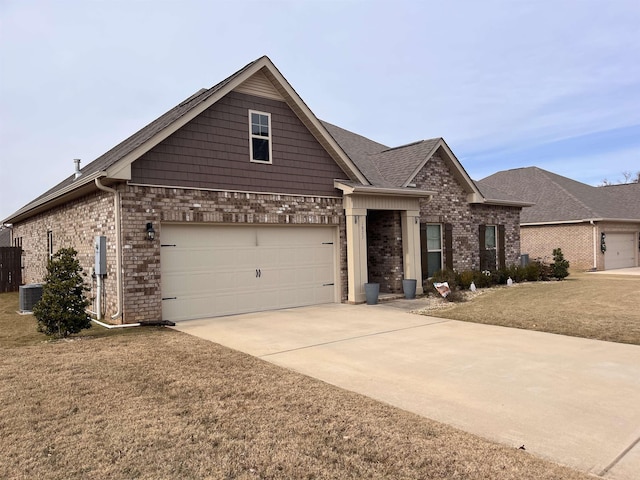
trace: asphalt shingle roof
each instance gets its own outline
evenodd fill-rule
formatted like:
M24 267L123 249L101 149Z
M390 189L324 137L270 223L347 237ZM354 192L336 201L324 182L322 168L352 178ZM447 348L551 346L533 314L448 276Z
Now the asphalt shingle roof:
M611 219L640 220L640 184L619 185L606 187L594 187L536 167L528 167L499 172L476 182L481 190L490 189L510 195L535 204L534 206L523 210L521 214L521 223L536 223L570 221L590 219Z

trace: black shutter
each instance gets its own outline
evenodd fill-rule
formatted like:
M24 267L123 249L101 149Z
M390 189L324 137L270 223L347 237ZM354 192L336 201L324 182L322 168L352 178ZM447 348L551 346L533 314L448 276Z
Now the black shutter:
M479 250L480 270L482 271L487 270L485 249L486 251L485 245L486 225L482 224L479 227Z
M444 233L445 253L445 268L453 271L453 236L452 232L453 228L452 224L448 223L444 225L445 235Z
M498 225L498 254L499 268L503 269L506 267L505 240L505 225Z
M422 279L423 282L427 280L428 271L428 267L427 258L428 257L427 250L426 224L420 224L420 249L421 257Z

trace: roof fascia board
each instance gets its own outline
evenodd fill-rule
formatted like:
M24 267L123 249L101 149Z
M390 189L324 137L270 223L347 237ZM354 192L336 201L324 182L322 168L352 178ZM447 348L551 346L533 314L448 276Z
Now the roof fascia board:
M345 184L339 181L334 181L335 188L342 190L345 195L365 195L409 197L424 198L431 197L437 194L437 192L407 188L392 188L374 187L366 185L351 185Z
M640 218L636 219L632 219L610 218L594 218L592 219L585 220L583 221L603 222L607 222L626 223L640 223Z
M533 222L521 223L520 226L541 226L550 225L573 224L584 223L597 222L601 223L605 222L618 223L640 223L640 219L629 219L607 218L589 218L587 219L572 220L558 221L551 221Z
M269 74L267 78L272 81L275 80L275 87L282 95L286 99L290 100L294 105L293 109L295 113L321 144L333 151L334 155L338 157L337 160L340 165L347 169L347 174L351 174L352 180L361 182L366 185L370 185L370 183L326 129L315 115L280 72L274 64L269 61L267 68Z
M526 207L531 207L535 205L535 203L526 202L522 201L514 201L494 199L485 199L483 203L490 205L503 206Z
M60 190L58 190L49 195L29 204L16 212L2 222L3 223L14 223L30 217L42 211L44 207L49 208L48 204L57 199L62 198L75 191L89 184L93 184L96 178L106 177L106 171L99 171L79 178L78 180Z

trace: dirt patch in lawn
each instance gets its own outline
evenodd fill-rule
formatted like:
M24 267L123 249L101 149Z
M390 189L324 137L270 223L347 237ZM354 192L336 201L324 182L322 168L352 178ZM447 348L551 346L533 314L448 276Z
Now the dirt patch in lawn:
M136 478L144 479L171 478L189 479L352 478L567 479L588 479L587 475L535 458L514 446L498 445L463 432L281 368L233 350L171 330L146 328L104 337L98 333L70 341L44 342L37 337L31 345L4 347L7 338L0 340L0 469L5 478L25 479ZM0 304L9 297L0 294Z
M426 308L418 312L427 315L458 320L526 329L601 340L640 345L640 277L630 276L576 274L563 281L523 283L490 289L470 301L452 304L434 297L434 302L446 308Z

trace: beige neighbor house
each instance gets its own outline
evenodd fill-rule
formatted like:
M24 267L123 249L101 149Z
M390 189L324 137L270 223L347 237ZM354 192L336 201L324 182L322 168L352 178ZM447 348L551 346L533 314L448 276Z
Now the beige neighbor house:
M560 247L572 268L580 270L607 270L639 266L640 232L640 184L627 184L598 187L590 186L536 167L529 167L499 172L478 182L481 188L493 188L529 201L536 205L523 210L521 217L521 250L532 258L541 258L551 262L553 249Z
M201 90L3 221L13 226L13 238L24 247L24 283L41 282L48 257L61 247L74 246L90 279L94 310L101 318L118 323L165 320L172 321L333 302L364 302L364 283L379 282L381 292L402 293L402 279L418 279L417 293L422 293L422 280L443 267L463 269L494 268L520 261L520 210L528 204L481 192L441 137L392 148L318 120L270 60L263 56L211 88Z

